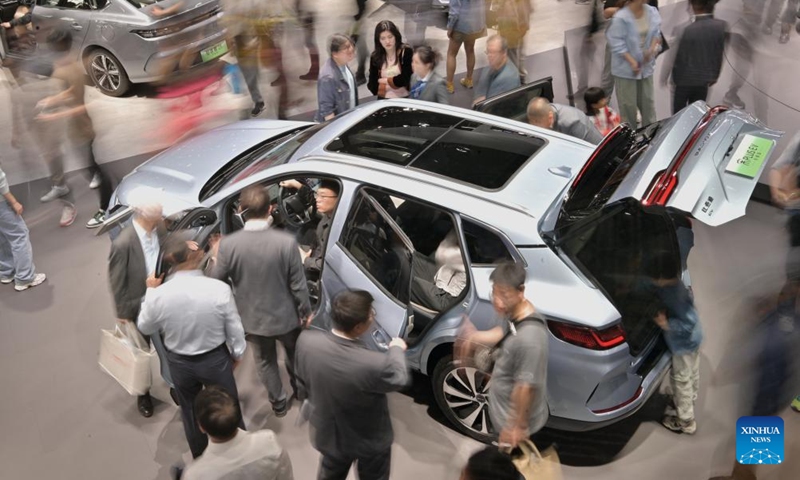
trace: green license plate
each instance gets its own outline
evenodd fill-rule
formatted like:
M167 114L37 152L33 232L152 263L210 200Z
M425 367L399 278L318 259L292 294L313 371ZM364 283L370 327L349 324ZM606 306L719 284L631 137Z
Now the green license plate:
M201 51L201 57L203 62L207 62L211 60L215 59L223 55L228 52L228 47L226 41L222 41L222 42Z
M767 159L772 149L775 145L775 141L770 139L766 139L747 134L743 138L740 144L734 152L726 168L727 172L737 174L752 179L756 177L759 173L761 168Z

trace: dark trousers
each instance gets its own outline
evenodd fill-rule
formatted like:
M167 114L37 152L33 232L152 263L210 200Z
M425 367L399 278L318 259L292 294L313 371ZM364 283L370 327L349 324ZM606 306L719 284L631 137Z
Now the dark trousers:
M282 344L286 353L285 364L288 372L293 393L297 392L295 373L294 369L295 347L301 330L298 328L285 334L271 337L252 334L248 335L248 340L253 347L254 357L259 378L267 389L270 402L274 405L282 403L288 399L282 383L277 358L277 341Z
M80 159L85 159L88 163L88 171L90 180L94 175L98 175L101 179L101 183L99 187L99 208L105 212L108 208L113 191L113 186L109 176L104 172L96 161L94 154L93 147L94 138L84 143L75 146L75 149ZM48 158L48 165L50 170L52 183L57 186L65 186L64 160L63 153L59 150L56 154ZM74 204L74 197L71 192L64 199L70 203Z
M391 452L391 447L385 451L378 454L362 457L358 457L344 454L330 455L322 454L318 471L317 480L345 480L353 463L357 462L358 480L388 480L390 474Z
M180 404L185 434L194 458L200 457L208 443L208 437L200 431L193 408L195 397L206 386L217 385L223 388L238 401L238 392L233 375L233 362L225 344L201 355L189 356L167 352L172 378ZM245 429L243 419L240 423L240 428Z
M453 303L454 297L435 285L433 280L438 270L435 261L428 257L416 252L413 254L412 265L411 300L426 307L440 312L448 309Z
M674 114L696 101L701 100L705 101L707 98L709 87L707 86L680 86L676 85L673 97L672 113Z

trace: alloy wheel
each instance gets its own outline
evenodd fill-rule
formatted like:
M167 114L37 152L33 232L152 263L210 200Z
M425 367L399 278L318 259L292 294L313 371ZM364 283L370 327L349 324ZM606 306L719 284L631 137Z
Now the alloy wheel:
M98 86L103 89L112 92L117 90L120 86L121 79L120 68L116 61L104 53L99 53L92 58L91 65L91 70L92 76Z
M453 414L464 427L481 435L489 435L491 430L491 423L488 408L488 393L491 381L491 375L470 366L460 366L448 372L443 381L442 388L447 406Z

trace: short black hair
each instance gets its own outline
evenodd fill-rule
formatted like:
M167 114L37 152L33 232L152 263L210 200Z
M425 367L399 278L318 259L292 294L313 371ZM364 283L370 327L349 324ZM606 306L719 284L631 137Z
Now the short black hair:
M719 0L690 0L690 5L696 10L701 11L705 13L713 13L716 4Z
M654 255L644 263L644 272L647 277L654 279L672 279L679 278L680 274L680 261L672 252L660 251Z
M510 261L501 262L490 275L490 281L496 284L522 290L524 287L527 275L525 269L521 264Z
M186 262L191 252L187 242L194 241L194 236L192 231L179 231L171 234L166 241L163 248L163 257L169 264L174 265L180 264Z
M584 96L584 100L586 108L586 114L589 116L593 116L597 114L597 110L591 106L595 104L606 98L606 93L602 88L596 87L590 87L585 91Z
M52 51L60 53L68 52L71 49L73 40L72 34L68 29L62 28L57 28L50 32L46 38L46 42L48 46Z
M321 180L318 188L323 188L328 189L334 192L338 196L340 192L340 187L338 182L334 180L328 179Z
M441 55L429 45L422 45L415 48L414 53L417 54L421 62L426 65L430 65L432 70L436 66Z
M334 327L345 333L349 333L357 326L369 320L372 311L373 297L369 292L361 290L345 290L337 295L333 300L332 305L332 319Z
M496 446L489 446L475 453L470 457L464 470L468 480L523 480L523 479L513 462L509 454L502 452Z
M338 33L331 36L329 42L329 53L332 54L337 53L342 50L347 48L348 45L355 46L352 38L344 34Z
M219 439L228 439L234 436L241 422L241 412L239 404L223 387L212 385L202 390L196 397L194 403L195 415L200 426L210 436Z
M239 202L242 209L246 209L248 213L254 218L264 218L269 214L271 199L266 189L260 185L252 185L242 191L239 198Z

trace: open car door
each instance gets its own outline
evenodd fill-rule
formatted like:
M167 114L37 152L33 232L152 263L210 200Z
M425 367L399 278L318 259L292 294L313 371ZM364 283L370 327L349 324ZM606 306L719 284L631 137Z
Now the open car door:
M552 77L548 77L521 86L517 88L484 100L474 105L473 110L527 123L527 107L530 100L536 97L543 97L548 99L552 104L554 96L552 83L553 81Z
M183 231L193 231L193 240L199 244L200 248L207 248L211 234L218 224L217 219L217 215L215 211L204 207L199 207L194 209L185 211L171 216L166 219L167 236L163 239L165 243L172 234ZM157 262L155 274L158 277L169 272L170 266L163 258L163 243L162 243Z
M607 205L634 200L647 210L664 209L671 213L689 216L711 226L718 226L744 215L746 206L782 132L769 129L748 113L721 107L710 108L703 102L696 102L669 119L650 125L635 132L625 123L608 134L576 176L563 197L551 209L543 225L543 230L557 230L575 221L597 212Z
M413 325L413 315L409 315L409 308L412 264L414 248L412 242L375 198L362 189L353 203L346 224L338 241L328 249L323 270L323 283L327 291L334 295L344 288L366 290L374 297L375 321L371 329L364 337L365 342L371 349L386 350L391 339L395 337L405 337Z

